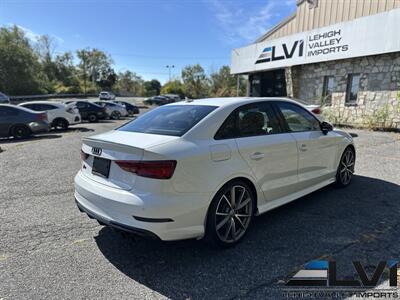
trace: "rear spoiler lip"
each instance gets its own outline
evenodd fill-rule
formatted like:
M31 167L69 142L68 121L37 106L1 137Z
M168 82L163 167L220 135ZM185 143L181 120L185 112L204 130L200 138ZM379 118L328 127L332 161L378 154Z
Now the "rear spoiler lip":
M102 148L104 146L111 150L121 152L132 154L138 154L138 151L141 151L141 157L143 157L145 149L128 145L112 142L99 139L87 138L83 138L82 142L86 145L92 147L98 147Z

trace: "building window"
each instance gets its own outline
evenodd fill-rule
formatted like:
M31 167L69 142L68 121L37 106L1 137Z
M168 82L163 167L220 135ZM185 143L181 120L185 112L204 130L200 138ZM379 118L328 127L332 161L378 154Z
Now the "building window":
M359 89L360 74L349 74L348 77L346 93L346 103L349 104L355 104L357 100L357 96Z
M322 97L322 103L324 104L331 105L332 101L332 96L334 85L334 76L325 76L324 79Z

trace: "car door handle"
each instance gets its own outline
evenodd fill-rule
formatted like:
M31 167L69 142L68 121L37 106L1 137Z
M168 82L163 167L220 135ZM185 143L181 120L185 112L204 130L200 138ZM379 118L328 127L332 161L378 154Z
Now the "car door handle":
M301 146L300 144L299 150L303 152L307 151L307 145L306 144L302 144Z
M251 159L254 160L262 160L260 159L264 158L265 154L260 152L256 152L251 155L250 156Z

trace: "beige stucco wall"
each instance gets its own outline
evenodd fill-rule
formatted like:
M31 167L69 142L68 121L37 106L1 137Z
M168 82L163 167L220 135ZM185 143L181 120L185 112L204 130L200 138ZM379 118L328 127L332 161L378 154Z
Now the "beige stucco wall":
M313 8L310 8L310 4L305 1L299 1L295 15L283 21L283 25L278 27L256 41L259 42L265 40L270 40L281 37L326 26L341 22L379 13L400 7L400 0L318 0L317 6Z

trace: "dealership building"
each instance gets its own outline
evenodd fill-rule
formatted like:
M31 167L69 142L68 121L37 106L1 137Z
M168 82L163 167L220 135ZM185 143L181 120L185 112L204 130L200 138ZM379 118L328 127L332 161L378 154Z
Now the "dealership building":
M248 75L248 95L256 97L272 97L283 96L303 100L309 103L323 105L326 117L335 123L361 126L400 127L400 0L298 0L296 12L282 21L250 45L232 50L231 71L234 74Z

